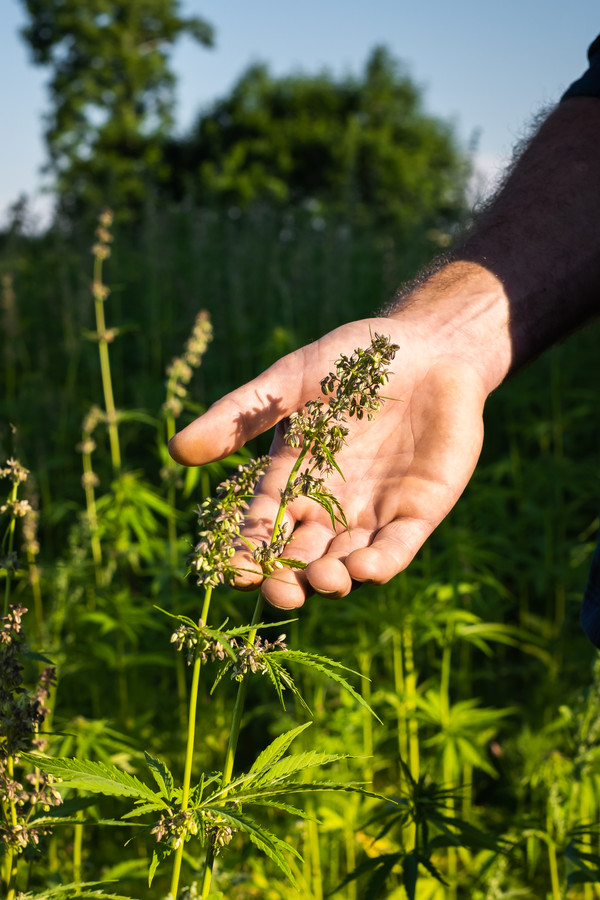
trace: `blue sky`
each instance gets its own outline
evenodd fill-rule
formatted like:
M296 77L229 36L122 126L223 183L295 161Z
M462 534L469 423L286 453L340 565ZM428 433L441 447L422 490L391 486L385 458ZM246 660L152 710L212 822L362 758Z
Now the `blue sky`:
M454 123L458 136L466 144L477 134L477 160L489 180L499 170L536 112L558 98L566 86L585 69L585 48L600 31L600 7L597 0L501 0L409 0L301 0L182 0L183 12L202 16L216 28L216 46L210 51L183 39L173 53L173 67L178 77L177 122L180 131L189 126L200 109L228 91L241 72L252 62L265 61L276 75L297 71L314 72L327 68L336 75L360 71L372 47L383 43L404 63L410 75L423 88L426 110ZM49 204L39 197L43 180L38 171L45 160L42 117L47 105L46 72L33 66L18 31L26 19L22 0L2 0L0 47L0 107L4 136L0 146L0 221L8 205L24 192L32 196L39 211Z

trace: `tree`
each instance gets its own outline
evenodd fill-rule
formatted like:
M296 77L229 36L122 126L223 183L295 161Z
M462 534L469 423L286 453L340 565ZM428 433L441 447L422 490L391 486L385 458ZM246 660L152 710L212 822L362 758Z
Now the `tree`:
M307 204L312 208L349 212L410 228L415 222L442 229L465 213L465 191L471 167L448 125L424 113L420 90L385 48L374 49L361 77L336 80L327 73L273 78L264 65L254 65L243 74L231 92L200 117L192 133L182 140L169 140L166 152L170 173L168 189L178 200L192 193L198 201L210 204L216 201L244 207L256 203Z
M121 214L141 203L146 182L158 178L164 165L162 150L164 139L172 125L174 77L169 67L168 51L179 37L186 34L208 47L212 42L212 29L200 18L182 18L178 0L24 0L30 21L22 33L31 50L36 64L50 67L52 73L49 84L52 108L47 118L46 139L50 158L49 169L54 174L62 208L70 212L91 206L95 211L104 203L113 203Z

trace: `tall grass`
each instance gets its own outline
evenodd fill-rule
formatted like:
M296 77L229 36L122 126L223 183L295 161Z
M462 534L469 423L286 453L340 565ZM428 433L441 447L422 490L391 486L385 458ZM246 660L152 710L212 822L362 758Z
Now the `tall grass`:
M294 645L338 660L368 677L363 694L384 724L370 718L334 685L296 675L314 715L319 751L355 755L334 765L331 778L371 783L390 803L353 795L321 795L311 801L314 820L300 822L265 814L267 826L301 852L305 862L291 862L298 890L237 836L218 867L217 891L234 900L251 897L354 898L499 898L504 896L590 898L600 896L598 823L600 762L596 748L600 707L596 653L579 631L578 608L596 533L600 461L598 337L594 327L560 346L496 392L486 409L486 443L480 466L460 503L405 574L383 589L364 588L342 601L313 598L292 627ZM184 574L194 526L193 509L243 456L227 463L165 477L167 366L184 346L200 307L208 310L215 337L191 383L180 422L287 351L349 318L376 310L433 250L425 236L410 248L394 246L392 239L334 223L282 220L265 209L239 218L180 210L150 215L137 233L117 232L101 276L111 292L104 302L105 326L119 332L110 346L110 367L119 442L119 466L101 417L94 421L94 406L106 410L97 346L87 338L100 331L94 316L92 234L5 237L0 260L2 334L0 467L14 455L30 470L27 488L40 514L35 543L6 511L1 521L6 550L19 554L19 565L3 564L3 594L31 609L24 621L33 649L55 663L59 682L51 695L50 753L118 764L133 774L143 772L143 747L181 772L187 755L184 729L173 726L188 700L186 677L169 647L169 626L154 604L198 620L202 599ZM109 832L96 822L117 817L115 803L64 792L67 815L19 874L17 889L42 891L74 879L112 882L107 893L165 897L171 882L159 869L150 892L144 879L156 841L146 833L123 848L132 831ZM235 767L245 771L270 739L296 725L292 700L283 712L260 679L250 682ZM202 684L193 768L211 772L224 758L235 686L225 679L211 698ZM223 591L219 610L233 625L250 621L254 599ZM201 886L202 861L182 852L182 884ZM25 673L33 685L42 662L28 657ZM257 455L268 449L266 437L249 449Z

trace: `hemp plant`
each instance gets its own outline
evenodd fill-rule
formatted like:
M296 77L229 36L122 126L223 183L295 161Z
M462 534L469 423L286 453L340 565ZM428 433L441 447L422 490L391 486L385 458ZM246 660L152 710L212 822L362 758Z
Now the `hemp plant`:
M285 509L299 496L311 498L328 512L334 529L348 528L342 507L325 482L334 471L341 472L335 459L349 434L348 417L372 418L381 405L380 389L387 383L387 370L398 348L385 337L375 334L369 347L341 357L321 383L322 397L310 401L303 410L291 416L285 441L299 452L284 486L269 542L254 544L243 535L244 516L258 480L271 462L267 456L247 463L219 485L214 497L205 498L198 510L198 541L190 561L190 571L205 593L197 622L186 616L167 613L177 624L170 639L192 669L183 778L180 787L164 762L146 753L145 762L157 786L151 787L134 775L100 761L57 759L28 754L29 760L70 787L133 800L133 807L121 817L152 834L156 842L148 875L151 883L160 864L173 855L170 898L177 900L185 844L196 837L205 849L205 862L200 889L203 900L209 897L215 857L222 852L237 831L243 833L296 884L288 855L300 858L298 852L252 816L254 807L285 811L306 819L311 815L289 802L290 794L341 790L369 793L362 785L303 777L304 771L346 759L348 754L326 753L315 750L288 754L289 746L312 724L308 721L276 737L259 755L247 772L234 775L235 759L249 678L255 674L267 676L283 706L286 689L310 713L287 665L301 665L336 682L367 710L371 708L347 679L354 670L321 655L288 648L283 632L270 642L261 635L264 600L260 592L250 624L227 628L227 621L216 627L208 624L213 591L223 584L232 584L239 573L236 564L240 543L250 550L266 577L281 567L301 568L304 564L285 554L293 537L284 526ZM218 665L213 691L227 674L238 684L222 771L192 777L201 670L210 662ZM152 815L151 825L136 821L143 815Z
M112 211L106 207L100 214L95 234L97 239L91 249L94 258L93 279L91 289L94 300L96 331L88 335L91 339L97 341L105 406L105 420L107 425L113 471L117 474L121 468L121 453L118 429L118 413L115 406L110 365L109 346L119 332L114 328L107 328L104 311L104 304L111 292L103 280L103 262L110 257L113 236L110 230L114 217Z
M28 610L22 604L13 602L11 595L12 578L20 572L14 545L16 522L32 511L28 500L18 498L18 487L26 481L29 473L16 459L9 459L0 471L0 477L10 478L12 483L8 498L0 507L0 514L10 516L2 544L1 573L5 579L4 613L0 619L0 883L4 887L6 900L15 900L19 862L24 852L37 848L41 836L49 832L51 827L44 814L52 807L60 804L62 799L54 787L52 776L36 769L20 782L17 770L23 753L32 749L40 751L46 748L47 742L40 734L40 728L49 711L46 703L55 680L53 667L44 668L34 691L24 687L24 664L27 657L23 619Z

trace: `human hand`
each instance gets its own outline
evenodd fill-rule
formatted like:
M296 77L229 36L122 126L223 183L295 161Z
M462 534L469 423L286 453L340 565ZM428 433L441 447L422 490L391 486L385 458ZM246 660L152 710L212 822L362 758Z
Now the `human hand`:
M482 412L487 392L479 370L463 356L437 346L400 317L366 319L343 326L280 360L261 375L219 400L202 416L171 439L171 456L184 465L198 465L222 458L238 449L248 440L277 424L271 452L272 462L251 503L243 532L250 543L269 542L285 482L298 452L284 443L286 417L320 395L320 382L332 369L341 352L350 355L356 348L368 346L375 331L388 336L400 347L390 369L388 382L381 394L387 398L372 421L349 419L350 434L337 460L345 480L335 472L326 483L343 508L350 530L334 529L326 512L310 498L298 497L285 510L289 533L294 533L289 555L308 564L304 570L278 569L261 586L266 600L278 608L298 608L312 591L331 597L344 597L356 582L383 584L407 566L429 535L455 504L472 474L480 452L483 435ZM262 575L248 550L239 552L236 562L240 570L237 587L249 589L261 583Z

